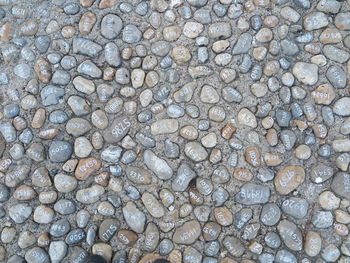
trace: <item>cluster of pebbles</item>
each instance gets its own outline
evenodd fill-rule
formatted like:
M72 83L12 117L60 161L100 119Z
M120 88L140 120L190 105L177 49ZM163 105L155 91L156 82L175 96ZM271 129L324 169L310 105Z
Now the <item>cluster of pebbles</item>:
M79 263L89 254L101 254L110 262L146 263L158 258L166 258L175 263L215 263L254 262L269 263L350 262L350 98L348 80L350 69L350 1L324 0L131 0L0 0L0 110L0 262L56 263L60 262Z

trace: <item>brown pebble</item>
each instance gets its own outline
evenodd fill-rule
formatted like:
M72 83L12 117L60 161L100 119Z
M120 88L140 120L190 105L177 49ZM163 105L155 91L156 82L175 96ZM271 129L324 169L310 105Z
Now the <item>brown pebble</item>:
M81 159L79 162L75 171L75 177L79 180L85 180L91 175L95 172L100 169L102 163L100 159L95 158L91 157L92 158Z
M138 238L137 234L134 232L130 230L123 230L125 229L118 231L117 235L116 236L119 241L120 242L125 245L131 247L135 244Z
M45 109L38 109L35 113L32 120L31 126L36 129L38 129L42 127L45 121L46 115Z
M253 175L250 170L243 168L235 168L234 170L233 177L238 180L241 181L248 182L246 181L251 181L253 177Z
M97 19L95 14L91 12L85 12L81 17L79 23L79 30L81 34L86 35L90 33L95 24Z

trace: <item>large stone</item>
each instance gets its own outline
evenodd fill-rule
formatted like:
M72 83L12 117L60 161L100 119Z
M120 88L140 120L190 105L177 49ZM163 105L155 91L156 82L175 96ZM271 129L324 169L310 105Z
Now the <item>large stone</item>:
M168 134L173 133L177 131L179 126L178 121L174 119L161 119L163 120L159 120L151 124L151 132L153 135Z
M303 62L297 62L293 67L293 74L297 79L299 81L307 85L313 85L317 83L318 79L318 69L317 65Z
M333 179L331 186L331 188L334 192L336 194L346 199L350 200L350 174L349 174L341 172L337 173Z
M350 116L350 97L345 97L338 99L334 104L333 108L333 112L338 115L341 116Z
M302 249L303 245L303 238L301 232L297 226L293 223L287 220L283 220L278 224L277 228L280 235L286 246L290 249L295 251L299 251Z
M187 222L183 225L175 230L175 232L173 236L173 241L178 244L180 244L189 245L193 243L197 240L201 233L201 227L198 221L192 220L188 222Z
M131 123L128 117L120 117L116 119L115 119L110 126L105 130L103 134L106 141L106 142L111 143L117 143L127 135L131 125Z
M156 155L150 150L146 150L143 155L144 161L147 167L159 177L159 179L166 180L170 179L173 175L173 171L166 161L160 158Z
M144 214L139 210L133 202L128 202L123 208L123 212L124 218L129 227L134 231L138 233L143 233L146 220L146 218Z
M305 176L305 170L301 166L297 166L293 165L292 166L288 166L278 171L276 176L274 180L275 188L278 193L283 195L287 195L288 194L297 188L304 182Z
M270 195L270 191L268 187L266 186L251 183L247 183L242 186L242 187L239 192L235 195L235 201L242 204L246 205L250 205L261 204L268 202Z

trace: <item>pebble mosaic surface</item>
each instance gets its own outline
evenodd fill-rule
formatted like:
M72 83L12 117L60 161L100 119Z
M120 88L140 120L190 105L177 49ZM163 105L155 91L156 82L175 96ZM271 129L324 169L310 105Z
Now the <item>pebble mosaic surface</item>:
M158 258L166 258L173 263L253 263L292 263L331 262L350 263L350 92L348 79L350 70L350 1L331 0L8 0L0 0L0 262L17 263L82 262L88 254L101 254L109 262L151 263Z

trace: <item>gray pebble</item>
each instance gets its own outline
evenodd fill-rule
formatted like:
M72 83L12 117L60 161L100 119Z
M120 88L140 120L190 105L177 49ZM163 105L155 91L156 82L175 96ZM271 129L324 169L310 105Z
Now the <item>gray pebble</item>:
M139 122L142 123L144 123L152 119L152 112L150 110L146 110L141 112L140 112L137 117Z
M179 118L184 116L185 112L185 110L180 106L175 104L171 104L167 109L167 115L171 118Z
M307 214L309 206L308 202L304 199L296 197L292 197L288 199L287 199L282 202L281 208L283 212L297 219L301 219L305 217Z
M44 106L50 106L58 104L60 99L65 95L65 89L61 88L51 85L46 85L41 91L40 96L41 94L41 99Z
M10 189L6 186L2 184L0 184L0 202L6 202L10 197Z
M156 141L152 138L147 136L142 133L137 133L136 136L135 135L137 141L142 145L147 148L152 148L156 146Z
M65 199L61 199L57 201L54 206L54 210L59 213L63 215L68 215L74 213L76 210L76 206L74 202L70 200Z
M69 15L74 15L78 13L79 13L80 9L80 6L76 3L69 3L65 5L63 9L66 14Z
M289 127L289 125L291 118L292 117L290 112L282 109L277 109L276 114L276 118L277 122L280 127Z
M344 71L341 67L337 66L331 66L327 69L326 76L327 78L330 82L335 88L345 88L347 81L346 73Z
M253 38L249 33L243 33L238 39L233 49L232 54L234 55L243 54L248 52L251 46Z
M45 53L48 49L50 45L51 41L50 37L46 35L42 35L37 37L36 38L34 42L35 47L36 47L40 54L41 53Z
M52 224L50 228L50 235L54 237L60 237L66 235L70 230L70 225L69 221L65 218L61 219Z
M132 150L127 150L127 152L126 150L122 156L121 161L121 162L125 164L129 164L135 161L137 157L137 154Z
M136 5L135 12L138 14L142 16L145 16L147 13L149 9L149 5L148 2L144 1L140 2L137 6Z
M119 6L120 11L124 13L129 13L133 10L133 6L129 3L125 2L123 4L122 2Z
M253 29L257 31L258 30L262 27L262 20L260 16L259 15L255 15L251 17L250 20L250 24Z
M20 64L16 66L15 66L13 70L14 74L18 77L25 79L29 79L31 77L32 73L32 68L27 64Z
M53 84L63 86L67 85L70 81L71 78L69 73L65 71L61 70L56 70L58 71L55 71L52 77L52 80L51 80Z
M5 123L0 124L0 131L2 135L6 142L14 142L16 139L16 131L14 127L13 127L11 123L7 122Z
M241 204L247 205L260 204L266 203L269 199L270 195L270 191L268 187L267 186L259 185L251 183L247 183L242 186L242 187L239 192L235 195L235 201Z
M54 141L50 144L49 149L49 157L51 161L56 162L64 162L68 160L71 156L73 152L73 148L71 144L69 142L65 141Z
M316 211L312 218L312 224L317 228L327 228L333 225L333 217L332 212L328 211Z
M332 149L330 145L326 144L325 144L321 146L320 147L318 151L318 154L322 157L330 157Z
M26 144L28 144L33 140L34 136L32 131L30 130L32 129L27 128L25 129L24 129L22 133L18 137L20 141Z
M207 256L212 257L216 256L219 252L221 247L219 242L216 240L208 242L204 245L204 252Z
M129 24L124 27L122 37L123 41L130 44L136 43L140 41L142 37L142 33L135 25Z
M139 200L141 196L139 190L135 187L131 185L130 185L126 187L125 186L125 191L127 196L132 199L135 200Z
M296 257L290 252L286 250L279 250L276 255L275 257L275 261L273 262L280 263L296 263L298 262ZM296 0L292 0L294 1Z
M262 210L260 216L260 220L264 225L271 226L277 224L280 219L281 215L281 211L279 207L275 204L269 203L271 204L265 204L262 208Z
M34 247L26 252L25 254L25 258L27 262L36 263L49 263L51 262L49 256L44 249L38 247Z
M67 236L66 235L65 242L69 245L71 245L76 244L81 242L85 239L86 235L84 231L81 229L75 229L71 231L70 231Z
M19 105L17 104L9 104L4 107L4 111L3 112L5 117L8 118L13 118L19 115L20 109Z
M72 56L64 56L61 61L60 63L63 69L67 70L74 69L72 68L76 67L77 63L76 58Z
M193 17L196 21L202 24L207 24L211 23L212 20L211 15L209 10L203 9L198 9L198 10L194 12Z
M159 243L159 247L160 255L165 256L169 254L174 248L174 246L173 242L169 239L164 239Z
M55 110L51 112L49 116L49 121L55 124L61 124L66 122L67 120L68 122L69 117L64 111L60 110Z
M5 85L9 83L9 77L7 73L5 72L1 72L0 75L0 85Z
M220 187L213 192L212 197L213 202L215 206L220 206L224 205L224 204L229 198L229 194L225 189Z

